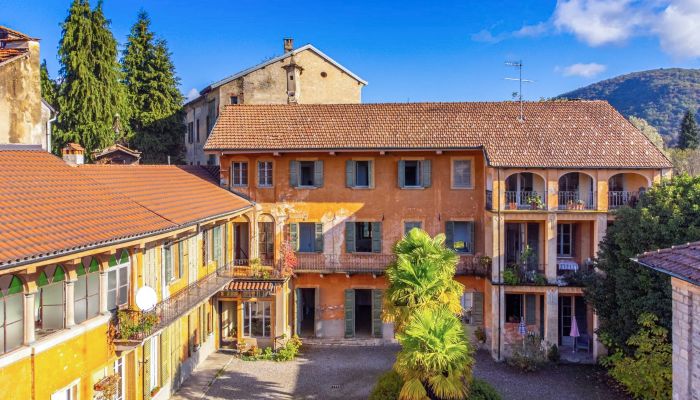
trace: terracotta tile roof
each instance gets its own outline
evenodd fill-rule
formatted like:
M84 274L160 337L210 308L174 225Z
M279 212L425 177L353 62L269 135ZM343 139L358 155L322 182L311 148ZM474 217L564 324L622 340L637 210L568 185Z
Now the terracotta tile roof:
M78 171L83 175L107 186L113 191L121 194L153 211L175 224L185 224L233 212L250 206L249 202L220 187L206 169L196 166L152 165L113 165L87 164L76 167Z
M17 48L0 48L0 63L2 63L10 60L14 58L22 55L26 53L27 53L27 49Z
M476 148L485 150L489 164L493 166L536 167L587 167L596 168L613 167L668 168L672 165L663 154L605 101L546 101L524 103L525 123L518 122L519 104L515 102L346 104L324 105L242 105L226 106L205 145L205 151L259 151L397 149L447 149Z
M12 40L16 39L25 40L38 40L35 38L29 37L29 36L18 31L12 29L5 26L0 25L0 40Z
M688 244L660 250L643 253L633 260L642 265L692 283L696 285L700 285L700 242L687 243Z
M232 291L268 291L274 289L274 283L267 281L233 281L226 286L223 290Z
M2 150L0 154L0 229L0 266L52 255L172 228L177 225L162 218L155 213L121 195L115 194L102 185L88 179L82 179L75 169L69 166L62 160L44 151Z

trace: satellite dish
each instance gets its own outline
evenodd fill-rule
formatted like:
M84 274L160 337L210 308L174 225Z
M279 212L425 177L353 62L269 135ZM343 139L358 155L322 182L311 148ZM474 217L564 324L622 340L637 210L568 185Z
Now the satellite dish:
M138 289L135 297L135 301L138 308L142 311L146 311L152 309L156 305L157 301L157 296L156 291L152 288L148 286L144 286Z

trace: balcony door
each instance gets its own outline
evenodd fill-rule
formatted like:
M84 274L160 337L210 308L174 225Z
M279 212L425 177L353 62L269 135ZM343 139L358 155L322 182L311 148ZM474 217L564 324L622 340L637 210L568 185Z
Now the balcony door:
M188 258L187 256L188 264L188 283L191 284L197 281L198 262L197 261L197 236L188 239L187 244Z

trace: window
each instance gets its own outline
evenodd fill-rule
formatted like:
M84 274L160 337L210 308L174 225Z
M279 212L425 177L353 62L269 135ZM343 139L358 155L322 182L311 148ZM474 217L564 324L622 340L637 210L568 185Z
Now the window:
M79 400L78 391L78 386L79 380L77 380L69 385L69 386L60 390L56 392L51 395L51 400Z
M557 257L573 257L573 224L565 223L561 223L557 225Z
M290 186L295 187L323 187L323 161L300 161L292 160L290 163Z
M193 122L189 122L187 126L188 138L188 143L193 143L194 139L194 124Z
M160 353L160 335L156 335L149 339L150 343L150 351L149 364L148 366L150 374L149 391L159 387L159 375Z
M273 165L272 161L258 161L258 187L272 187L273 183Z
M126 377L124 363L124 357L119 357L121 358L116 359L114 363L114 374L120 377L116 393L115 394L114 400L124 400L126 391Z
M60 266L48 267L42 271L37 279L37 283L38 289L35 301L35 327L37 336L42 336L47 334L64 328L65 316L65 270Z
M0 278L0 309L0 354L9 352L21 346L23 342L24 330L24 312L23 285L21 281L17 276L11 275L5 275Z
M200 141L200 120L198 119L196 119L195 123L196 141L198 144Z
M446 245L459 253L474 253L474 222L466 221L448 221L446 224Z
M244 302L243 313L243 335L249 337L271 337L271 302L267 301Z
M162 247L162 260L164 275L164 279L166 283L171 281L175 279L173 272L173 264L172 247L172 243L165 243Z
M523 306L523 295L519 294L505 294L506 316L505 314L506 322L513 323L519 323L524 315Z
M321 252L323 249L323 225L320 223L290 223L290 241L293 248L300 252Z
M357 188L368 188L373 186L372 167L372 161L360 161L348 160L346 163L346 186Z
M212 166L217 165L216 157L217 156L213 154L209 154L207 160L207 165L208 165Z
M231 162L231 182L232 186L244 187L248 185L248 162Z
M207 105L207 115L206 120L207 138L211 131L216 121L217 117L217 113L216 104L215 100L210 100Z
M231 105L235 105L239 104L238 96L230 96L230 103Z
M99 264L94 257L87 268L82 264L78 265L77 270L77 279L74 285L74 303L75 323L78 324L99 315Z
M407 234L414 228L422 229L421 228L422 223L419 221L405 221L404 224L404 234Z
M382 248L381 229L381 222L346 222L346 230L345 234L346 244L346 252L351 253L367 253L372 252L377 253L381 253Z
M314 172L315 162L303 161L300 164L300 186L314 186Z
M274 222L258 222L258 229L259 235L258 239L259 243L259 256L264 265L268 265L274 258Z
M184 275L184 271L185 259L184 254L185 244L184 240L182 240L177 243L178 258L177 256L178 261L176 270L178 279L183 277Z
M453 180L452 184L453 188L472 188L472 160L453 160L452 165L452 176Z
M431 164L430 160L401 160L399 163L398 179L399 177L399 187L404 188L425 188L431 186Z
M129 275L130 261L128 253L129 252L123 251L119 260L112 256L109 261L107 293L107 302L108 310L113 311L119 307L128 303L129 279Z

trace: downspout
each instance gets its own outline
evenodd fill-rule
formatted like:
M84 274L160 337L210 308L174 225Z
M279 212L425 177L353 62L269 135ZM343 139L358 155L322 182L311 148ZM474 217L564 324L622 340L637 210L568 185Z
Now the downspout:
M497 214L498 222L498 233L497 237L498 243L497 245L499 261L498 264L498 306L498 360L501 361L501 341L502 333L501 310L502 287L501 264L502 255L501 242L501 237L502 233L500 228L501 214L501 200L500 167L497 170L498 185L499 183L498 192L498 197Z
M46 139L47 147L47 151L51 154L52 148L51 140L52 136L52 123L55 122L59 113L56 111L53 116L53 117L48 120L47 123Z

